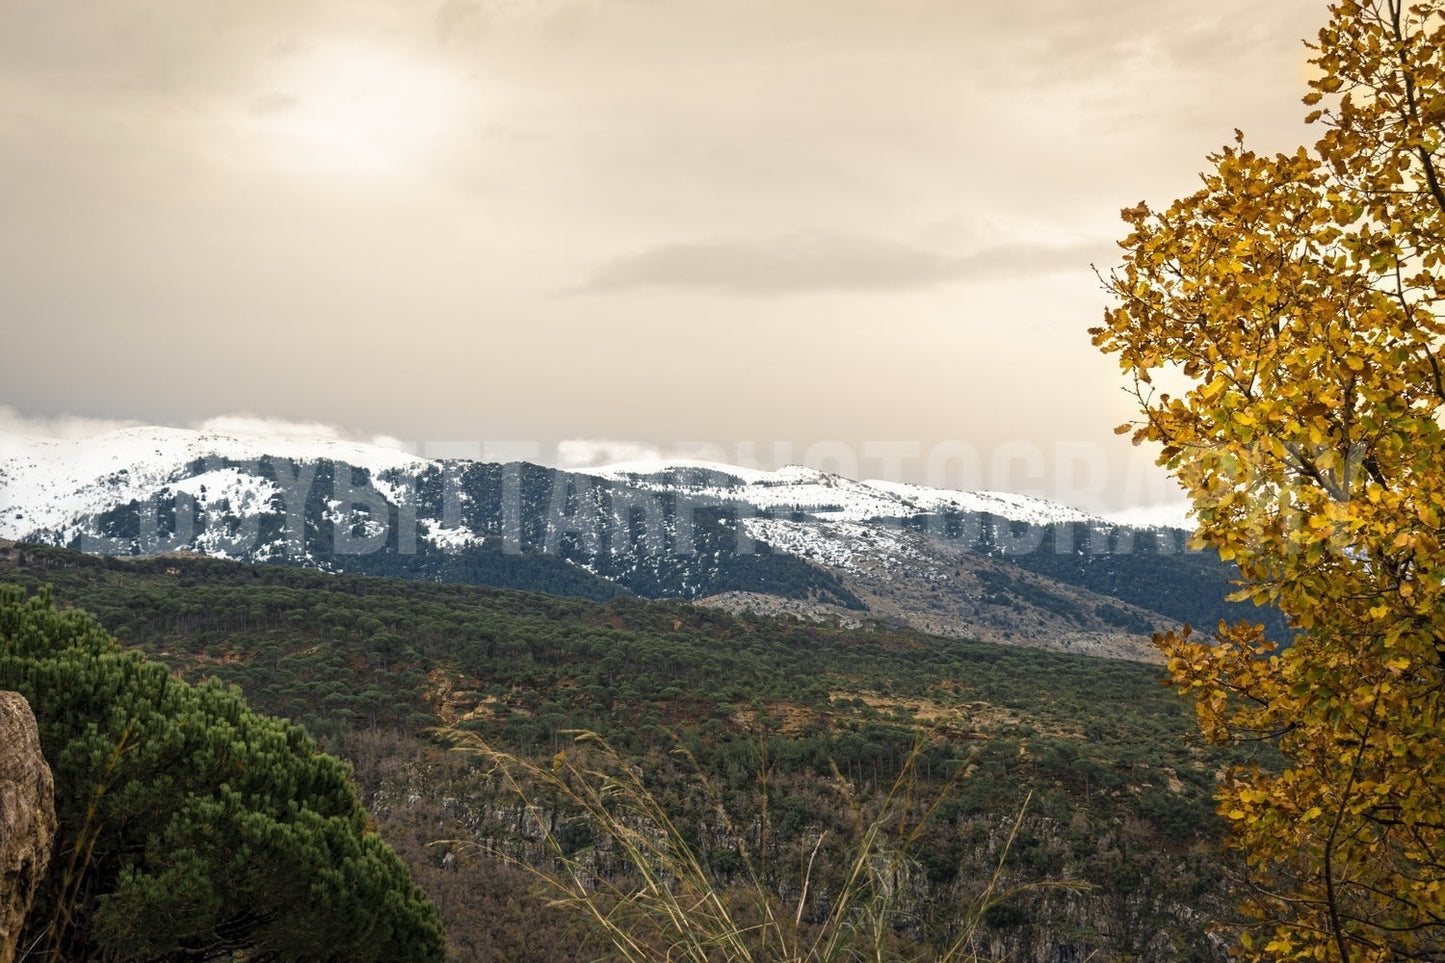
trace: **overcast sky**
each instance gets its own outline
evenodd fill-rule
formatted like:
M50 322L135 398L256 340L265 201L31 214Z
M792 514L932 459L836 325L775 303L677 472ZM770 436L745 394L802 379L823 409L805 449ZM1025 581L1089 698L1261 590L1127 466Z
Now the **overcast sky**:
M1147 463L1111 430L1130 414L1114 361L1096 354L1085 333L1107 304L1089 266L1115 263L1119 208L1191 192L1206 155L1242 127L1256 148L1285 150L1313 137L1301 123L1307 37L1325 21L1324 0L1009 0L373 0L347 3L318 0L5 0L0 7L0 297L7 362L0 397L11 423L75 417L191 426L221 415L336 425L349 435L390 435L426 454L452 442L580 464L659 448L764 465L806 460L860 475L1051 493L1091 508L1161 497Z

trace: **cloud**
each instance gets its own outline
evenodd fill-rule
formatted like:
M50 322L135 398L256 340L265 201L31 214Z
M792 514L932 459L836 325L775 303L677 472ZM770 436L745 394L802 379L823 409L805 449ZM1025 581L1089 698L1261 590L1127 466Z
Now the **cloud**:
M728 294L761 296L856 291L897 291L927 288L982 277L1041 273L1084 268L1099 245L1004 244L961 256L944 254L885 239L830 233L812 233L757 240L739 239L665 244L609 262L577 291L581 293L605 293L645 287L709 290Z
M319 422L295 422L278 419L272 419L242 414L215 416L193 424L197 430L225 434L241 434L283 438L338 440L342 439L342 432L337 427Z
M1000 244L959 259L963 277L970 279L977 278L1027 276L1087 270L1091 262L1099 258L1101 250L1112 256L1117 249L1112 241L1104 242L1073 242L1066 244L1055 244L1024 242Z
M558 468L575 469L597 467L614 464L640 462L661 464L664 459L663 451L657 446L642 442L608 439L565 439L557 444L555 463Z
M470 0L446 0L438 10L435 19L435 28L438 39L444 43L480 13L480 5Z
M246 435L273 439L345 441L412 452L416 446L394 436L363 432L317 421L304 422L242 414L226 414L185 423L179 426L203 432L230 435ZM49 439L78 439L94 437L114 431L157 424L131 419L109 419L63 414L51 416L26 416L13 406L0 404L0 433L11 433Z
M342 441L353 441L375 446L410 451L415 447L390 435L376 435L353 431L321 422L299 422L242 414L230 414L212 417L190 425L198 431L235 435L250 435L272 438Z
M272 91L257 97L251 102L250 111L253 115L262 116L281 114L294 109L299 104L299 98L293 94L276 91Z
M664 443L600 438L574 439L558 441L551 464L558 468L581 470L622 465L633 471L649 471L676 464L713 464L756 467L757 459L752 453L728 448L717 442L695 441L676 441Z
M0 431L43 438L68 439L88 438L114 431L139 426L141 422L125 419L108 419L69 415L61 415L50 417L27 417L10 405L0 405Z
M362 442L371 445L409 450L413 447L398 438L355 431L320 422L303 422L241 414L226 414L189 422L183 426L199 431L233 435L248 435L272 438ZM54 439L76 439L92 437L119 430L155 424L132 419L113 419L64 414L49 416L26 416L11 405L0 405L0 431Z

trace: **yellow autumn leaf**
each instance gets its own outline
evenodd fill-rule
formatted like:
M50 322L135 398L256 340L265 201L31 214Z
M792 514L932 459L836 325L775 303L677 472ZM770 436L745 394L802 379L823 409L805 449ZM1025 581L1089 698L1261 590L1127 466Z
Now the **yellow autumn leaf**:
M1210 739L1238 738L1276 746L1283 761L1278 771L1236 769L1220 789L1221 809L1256 878L1244 909L1270 941L1246 955L1295 960L1445 959L1445 731L1445 575L1445 321L1435 316L1445 303L1445 142L1437 126L1445 111L1445 0L1352 0L1329 5L1328 21L1313 42L1308 120L1321 120L1315 145L1277 154L1251 152L1242 135L1210 157L1199 189L1163 208L1131 208L1114 308L1092 338L1131 375L1142 428L1135 440L1159 443L1164 463L1196 504L1199 525L1190 542L1238 565L1241 581L1233 597L1275 603L1301 633L1276 652L1255 625L1222 626L1205 652L1174 650L1169 681L1195 701L1201 727ZM1149 394L1150 381L1173 384L1182 378L1193 387L1166 399Z

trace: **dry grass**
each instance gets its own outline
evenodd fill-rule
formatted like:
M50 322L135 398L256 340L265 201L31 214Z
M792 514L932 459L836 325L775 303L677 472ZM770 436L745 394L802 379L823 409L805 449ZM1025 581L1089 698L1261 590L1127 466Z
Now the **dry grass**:
M545 766L492 747L472 733L452 731L458 749L484 757L522 805L571 812L588 823L628 865L625 882L602 878L583 854L566 852L551 830L543 831L552 859L550 867L525 866L545 884L553 903L583 914L610 944L619 960L649 963L655 961L809 963L890 960L900 896L895 880L912 867L908 852L953 785L932 799L916 817L914 752L880 807L865 810L835 771L835 784L855 824L841 882L834 878L821 923L809 900L821 883L816 877L823 835L813 841L796 901L787 905L765 882L758 856L741 845L750 834L739 831L701 767L681 749L704 793L711 811L735 846L745 882L724 887L690 844L670 813L644 781L642 774L596 733L575 733L575 743ZM986 911L1021 892L1045 888L1084 889L1087 885L1067 880L1003 887L1004 864L1024 816L1027 800L1014 819L991 877L972 901L958 909L954 939L933 958L942 961L977 961L975 935ZM929 736L920 732L919 748Z

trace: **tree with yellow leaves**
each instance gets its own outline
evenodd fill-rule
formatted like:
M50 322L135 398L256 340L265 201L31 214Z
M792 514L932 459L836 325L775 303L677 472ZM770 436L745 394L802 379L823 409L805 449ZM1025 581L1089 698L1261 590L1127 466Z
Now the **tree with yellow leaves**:
M1239 935L1246 956L1283 960L1445 960L1445 427L1445 321L1439 316L1445 292L1445 1L1340 0L1310 49L1318 73L1304 102L1324 133L1313 148L1267 157L1245 148L1243 136L1211 157L1201 190L1159 211L1143 204L1125 211L1124 263L1106 279L1116 303L1091 333L1097 347L1117 355L1141 408L1134 439L1162 444L1160 459L1193 497L1198 541L1239 564L1244 596L1280 607L1300 632L1284 649L1247 624L1224 627L1205 639L1185 630L1159 637L1173 683L1195 699L1202 730L1212 740L1270 739L1287 759L1283 771L1234 770L1220 783L1219 805L1250 871L1245 909L1255 922Z

